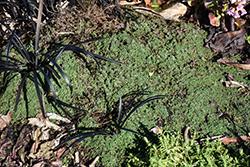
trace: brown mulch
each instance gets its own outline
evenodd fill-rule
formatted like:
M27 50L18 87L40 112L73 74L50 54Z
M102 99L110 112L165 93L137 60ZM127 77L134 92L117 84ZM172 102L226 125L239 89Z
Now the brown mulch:
M55 13L52 18L50 22L45 26L46 35L42 37L42 43L46 44L52 42L56 39L58 42L63 40L65 38L67 39L67 43L74 44L78 42L87 40L99 37L104 34L110 33L114 33L125 29L125 24L119 18L115 17L112 13L108 8L104 9L100 6L95 4L85 7L85 9L77 7L76 6L69 9L62 9L59 13ZM96 33L96 36L91 35ZM123 10L120 11L123 13Z

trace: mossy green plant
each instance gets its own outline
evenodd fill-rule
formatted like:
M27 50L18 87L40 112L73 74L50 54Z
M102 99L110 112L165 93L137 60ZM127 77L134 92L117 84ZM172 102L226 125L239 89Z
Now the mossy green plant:
M250 110L250 104L243 101L249 101L249 96L236 96L240 91L236 88L228 88L219 81L225 77L228 72L234 74L235 80L248 84L249 82L249 72L220 64L215 61L218 55L203 46L207 33L193 24L170 22L149 16L141 15L137 17L141 27L131 22L126 29L122 32L110 35L104 34L105 39L88 44L89 52L102 55L108 58L113 59L126 64L125 66L100 61L100 67L99 69L92 59L88 58L80 60L74 57L78 55L74 52L65 52L57 62L64 71L73 87L73 92L71 95L68 89L59 89L60 87L52 81L58 91L58 98L74 106L87 110L86 114L78 121L78 129L97 129L106 125L106 120L111 121L112 114L118 113L119 103L119 91L123 96L123 103L126 104L131 100L129 95L137 93L146 87L151 87L145 96L168 95L168 97L160 101L153 101L148 104L143 106L138 110L136 115L131 115L126 124L127 128L140 131L140 125L147 129L154 127L156 122L160 117L163 121L162 124L164 130L170 133L176 133L185 126L192 126L192 130L198 132L197 137L203 137L225 134L247 135L249 131L245 126L250 124L248 117ZM128 132L123 132L118 136L111 138L103 136L98 136L91 138L87 138L79 144L79 149L86 149L86 158L90 159L97 156L101 158L99 164L106 166L120 166L126 159L125 153L136 145L137 136ZM14 109L12 100L16 90L16 84L14 79L9 85L13 85L7 89L0 101L0 106L3 112ZM26 106L20 102L16 116L26 110ZM76 114L74 110L68 109L67 111L73 115ZM59 80L59 82L62 88L67 84ZM219 111L223 112L227 116L222 118ZM34 109L39 108L38 104L34 102ZM53 107L47 107L47 111L53 111ZM34 92L30 91L30 97L34 96ZM144 99L138 99L137 103ZM36 115L31 113L30 117Z
M125 166L147 166L154 167L177 166L250 166L250 159L249 161L250 156L247 152L240 149L232 155L228 154L228 150L220 141L212 142L208 140L201 145L197 144L193 139L189 139L185 142L179 133L171 135L166 133L166 134L158 134L159 142L155 143L151 141L144 137L144 140L146 144L146 148L144 153L140 154L130 153L127 159L128 164L130 164Z

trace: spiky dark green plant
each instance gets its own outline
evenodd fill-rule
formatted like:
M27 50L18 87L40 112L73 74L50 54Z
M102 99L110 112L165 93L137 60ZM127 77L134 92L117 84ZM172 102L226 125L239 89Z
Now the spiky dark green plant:
M132 108L130 112L127 111L129 111L132 104L138 96L142 94L142 93L148 89L148 87L140 92L130 101L128 105L124 111L122 109L122 99L120 93L119 96L119 111L118 115L117 122L115 122L115 126L114 124L116 130L116 134L119 134L121 130L130 131L128 132L138 133L130 129L124 128L124 125L125 123L128 119L138 108L147 103L153 100L162 99L166 97L166 95L158 95L150 97L144 100L139 103L134 107Z
M35 8L32 7L30 1L24 0L16 1L8 0L4 0L0 2L0 15L3 17L0 19L5 20L11 22L11 21L15 21L15 23L19 24L22 22L31 22L34 29L35 31L35 23L33 20L33 16L35 13L31 10L34 10ZM37 17L37 13L39 12L35 12ZM36 9L38 11L38 6Z
M11 75L15 75L15 73L19 73L21 77L21 81L19 85L16 99L15 110L16 112L19 101L22 89L27 79L30 79L34 84L43 115L45 118L45 111L42 99L42 96L40 88L42 88L44 92L48 94L49 91L46 85L51 89L55 103L61 108L61 104L57 102L57 98L54 87L51 82L51 78L56 78L61 79L60 75L63 77L72 92L72 87L68 79L62 70L59 66L54 59L47 54L42 54L38 52L36 53L27 50L25 46L22 42L20 38L15 32L10 29L10 27L2 22L0 24L5 26L11 33L11 35L3 31L2 32L9 37L9 42L6 48L6 55L3 55L3 49L0 55L0 73L4 72L6 76L10 77L5 77L8 81L11 77L12 79ZM19 58L15 57L10 57L10 52L12 49L16 49L20 56ZM68 116L70 115L66 112L65 112ZM44 78L44 82L43 79L41 79Z
M48 53L41 53L38 48L39 40L40 28L43 6L43 0L40 1L39 9L38 20L36 28L36 33L35 50L27 50L19 35L6 24L2 21L0 21L0 25L4 26L8 30L7 32L0 28L0 30L4 35L8 37L9 41L7 45L1 50L0 55L0 73L4 72L5 79L8 80L10 76L16 75L13 73L19 73L21 76L21 81L19 85L16 99L15 108L16 112L19 101L22 89L28 77L34 84L41 109L43 116L46 117L45 111L45 107L42 98L40 87L46 95L51 90L53 95L53 99L56 105L60 107L66 115L67 114L71 119L71 117L64 109L61 105L77 109L57 99L57 96L53 85L51 79L56 80L61 78L60 75L63 77L68 86L72 93L72 87L68 79L62 70L57 63L57 61L60 57L64 51L70 50L79 52L92 57L98 65L96 58L98 58L120 64L122 63L117 62L99 55L91 53L82 48L78 47L77 45L88 42L93 41L93 40L84 41L73 45L62 45L61 47L57 47L52 54ZM18 53L17 57L10 57L10 51L15 48ZM4 51L7 53L4 56ZM8 81L4 81L5 84ZM81 58L83 56L79 55ZM8 32L9 30L10 34Z
M117 121L113 125L112 123L107 127L111 127L114 126L116 130L115 134L113 130L101 130L92 132L88 132L80 134L69 139L58 145L55 149L57 149L67 142L75 140L75 141L68 146L62 155L71 147L77 143L83 140L88 137L93 137L97 135L102 135L112 137L119 134L121 130L123 130L134 133L139 134L133 130L125 128L124 129L124 125L127 120L138 108L147 103L153 100L162 99L166 97L165 95L159 95L150 97L138 103L127 115L125 114L129 111L130 107L137 97L143 93L144 91L148 89L148 87L140 92L131 100L129 104L126 108L124 112L122 112L122 99L120 93L119 96L119 109Z
M54 149L56 150L63 145L68 142L71 141L75 140L75 141L71 143L68 147L67 146L64 152L63 152L61 156L65 154L66 150L67 151L73 146L86 138L91 137L97 136L100 135L113 137L113 134L110 133L110 131L104 130L99 130L101 131L88 132L80 134L76 136L70 138L60 144L56 147Z

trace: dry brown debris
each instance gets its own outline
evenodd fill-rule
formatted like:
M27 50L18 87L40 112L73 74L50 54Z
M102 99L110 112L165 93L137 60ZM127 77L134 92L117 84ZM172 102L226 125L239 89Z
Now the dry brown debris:
M220 141L225 145L229 145L230 143L234 143L238 145L239 145L245 142L250 142L250 137L248 136L239 136L237 137L225 138Z
M58 40L60 43L66 36L68 44L74 44L78 42L94 38L99 37L106 33L113 33L119 31L124 30L125 26L123 22L119 19L111 12L109 8L104 8L95 4L93 5L85 6L85 9L74 7L67 9L61 9L59 13L54 14L54 15L45 27L47 35L42 38L43 43L49 43ZM97 35L95 37L90 34L94 34L93 33ZM123 14L123 10L121 10L121 14Z
M7 125L0 130L1 137L0 140L0 158L3 160L0 162L0 166L46 166L57 167L62 166L62 160L60 157L65 148L65 146L55 151L54 148L60 143L62 138L68 134L63 131L68 124L73 124L68 120L63 118L53 113L47 113L49 116L47 119L39 118L39 113L36 118L30 118L28 123L23 123L21 128L14 127L9 125ZM58 121L55 123L50 123L49 118L52 118ZM61 121L65 121L69 123L64 123L65 127L61 125ZM4 118L8 116L1 116ZM12 120L10 118L8 121Z
M250 70L250 64L242 64L235 62L234 61L229 59L230 58L223 57L225 58L219 58L221 59L217 60L218 63L222 63L229 66L245 70Z
M6 114L8 115L4 115L0 114L0 130L2 130L7 126L8 126L11 120L12 116L11 111L10 111Z
M246 31L243 27L239 28L239 30L235 31L226 32L220 31L216 33L215 30L211 30L214 29L211 27L210 33L205 41L206 43L206 47L210 48L214 51L217 52L221 52L223 56L225 56L229 53L236 54L240 52L244 47L246 39Z

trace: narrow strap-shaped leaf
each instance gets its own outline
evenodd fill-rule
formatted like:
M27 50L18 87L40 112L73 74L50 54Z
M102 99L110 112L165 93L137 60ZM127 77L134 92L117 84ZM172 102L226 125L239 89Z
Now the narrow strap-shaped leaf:
M67 107L70 108L80 111L86 111L86 110L78 108L66 103L61 101L62 100L57 99L57 101L59 104Z
M14 110L16 113L17 109L17 108L19 101L21 93L21 91L25 82L27 77L29 74L30 73L26 73L23 77L19 86L18 87L18 92L17 93L15 106Z
M26 60L28 63L30 60L30 56L27 50L26 49L26 48L22 42L19 37L15 32L14 35L14 36L17 41L21 46L23 48L24 54L18 44L13 41L13 42L17 48L18 48L21 53L22 51L22 55ZM1 21L0 22L0 23L6 27L12 34L13 32L8 25L7 25ZM3 30L2 33L3 31L6 35L7 33L6 34Z
M146 88L137 94L130 102L123 113L121 118L122 119L129 109L129 108L136 98L141 94L148 89L150 89L148 88L150 87ZM118 124L120 125L121 119L120 121Z
M67 150L70 150L68 149L77 143L85 139L85 138L94 136L94 132L90 132L90 133L83 136L78 139L71 144L67 147L66 148L62 154L61 156L64 155Z
M62 70L56 62L49 56L45 54L43 54L45 57L49 59L58 70L63 77L69 87L72 93L72 87L68 79Z
M2 68L7 67L14 67L14 65L17 69L18 68L23 66L23 64L16 63L15 61L7 60L6 61L7 57L5 60L0 60L0 65Z
M39 86L37 79L37 75L36 71L33 71L34 79L35 86L38 98L41 108L42 112L44 118L46 118L46 115L43 103L40 91Z
M27 30L24 32L23 33L24 29L28 26L27 25L26 23L22 28L20 32L18 34L19 38L20 37L26 33L29 31Z
M116 0L117 8L118 16L120 20L121 18L120 6L118 0Z
M55 59L55 62L57 62L61 55L65 50L65 47L63 47L58 54Z
M0 61L0 68L13 68L13 69L17 68L17 70L19 66L17 66L19 65L14 62L11 62L7 60L8 61Z
M143 10L147 12L149 12L158 16L164 18L163 16L151 10L143 8L135 8L135 10Z
M6 56L2 56L1 54L0 58L7 58L12 60L18 63L23 64L22 62L17 59L10 57Z
M7 56L6 60L8 60L9 55L12 43L14 34L15 32L15 30L14 30L11 35L9 39L9 41L7 47L6 58Z
M126 117L121 124L121 128L122 127L130 115L137 109L143 105L153 100L165 98L167 96L165 95L159 95L157 96L153 96L148 98L141 102L135 107L134 107Z
M139 95L140 95L148 89L149 89L149 87L144 89L136 95L130 102L125 111L126 112L127 112L130 106Z
M13 71L13 69L11 68L3 68L5 69L0 69L0 73L8 71Z
M65 150L62 155L71 147L77 143L83 140L88 137L92 137L97 135L101 135L112 136L114 135L111 135L107 132L109 131L105 131L105 130L103 131L89 132L81 134L82 135L78 135L67 140L56 147L55 149L59 148L59 147L67 142L76 138L79 137L78 139L68 146Z
M97 135L96 132L89 132L82 134L82 136L78 139L69 145L67 148L69 148L75 144L88 137L91 137Z
M94 61L98 64L96 65L100 66L98 61L93 54L93 53L87 51L83 49L79 48L80 49L76 51L79 51L90 56L90 57L94 59ZM82 58L83 58L81 55L79 56Z
M126 131L131 132L136 134L140 134L139 133L130 129L124 128L122 128L120 129Z
M81 134L74 136L68 139L60 144L53 149L56 150L61 146L70 141L74 139L82 136L84 134Z
M58 79L62 79L61 78L57 72L52 68L54 67L52 67L48 64L46 64L45 67L47 67Z
M18 44L14 39L13 41L12 41L17 48L20 53L24 59L25 59L28 63L30 59L28 59L29 57L28 53L24 46L21 42L21 46L23 46L24 47L23 51L24 49L24 53ZM8 37L10 37L10 35L5 32L1 29L0 30L0 31L6 35ZM6 27L11 33L12 31L10 28ZM16 40L18 41L19 38L16 38L16 34L14 34ZM0 23L7 26L7 25L0 21ZM5 47L1 50L5 50L7 48Z
M119 15L118 17L117 15L107 2L104 0L102 0L108 7L117 18L120 19Z
M42 73L44 76L46 80L49 85L49 87L50 87L53 94L53 97L56 104L57 102L56 93L54 89L54 87L50 80L50 79L42 68L38 66L38 68Z
M94 56L100 59L114 63L121 65L125 65L126 64L122 63L119 62L105 57L97 54L93 54Z
M118 122L118 127L119 125L121 120L121 116L120 118L122 111L122 100L120 92L119 93L119 107L118 120L117 118Z
M66 111L61 105L60 103L56 103L56 105L60 108L61 108L62 111L72 120L73 120L72 116L67 112Z
M4 1L6 2L0 2L0 4L12 4L12 2Z
M99 67L99 64L94 55L93 54L93 53L87 51L81 48L75 46L69 45L64 45L67 51L68 50L81 52L88 55L93 58L98 65ZM80 57L82 58L84 57L81 57L81 54Z
M16 66L7 66L9 67L5 67L1 68L0 66L0 70L1 72L6 71L12 71L22 73L19 69L20 68L16 68Z
M128 12L125 12L125 14L129 14L135 21L140 27L141 25L140 24L135 17Z
M34 21L32 15L30 11L30 7L29 9L30 4L27 3L27 0L23 0L24 5L26 8L29 16L31 20L32 25L35 31L35 26Z

